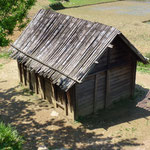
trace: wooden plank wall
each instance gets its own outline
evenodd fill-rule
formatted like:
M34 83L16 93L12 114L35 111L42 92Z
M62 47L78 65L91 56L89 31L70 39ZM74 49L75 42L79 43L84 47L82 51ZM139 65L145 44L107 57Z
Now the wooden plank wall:
M101 70L102 70L106 69L107 63L107 54L108 56L107 50L102 57L102 59L101 57L99 61L98 59L98 64L95 64L94 68L93 68L89 74L91 74L99 72Z
M77 116L82 116L90 114L93 112L93 104L94 90L94 86L95 80L94 76L90 76L92 77L86 78L88 79L83 82L84 83L78 84L76 86L76 102L77 100L76 108Z
M23 83L23 85L27 87L34 92L39 95L42 99L46 99L47 100L51 103L53 103L54 107L62 114L63 114L69 118L74 119L75 119L75 108L74 110L75 102L75 93L74 86L67 92L62 91L58 86L52 84L50 80L47 78L43 78L45 77L40 76L33 71L34 72L30 72L24 65L18 63L18 68L20 80L21 83ZM56 90L55 86L56 88L57 86L57 91ZM57 97L56 98L56 94L57 92Z
M95 112L100 109L102 109L104 108L105 94L105 83L106 77L105 72L101 72L97 74L95 74L93 75L86 78L86 79L83 83L76 85L76 99L77 103L76 107L77 111L77 116L84 116Z
M94 89L96 90L95 93L95 107L94 112L100 109L103 109L104 108L105 94L106 90L105 85L106 87L105 83L106 77L105 72L100 72L102 73L98 73L96 76L96 80L97 80L96 84L96 88Z
M130 65L127 65L127 66L115 68L116 69L111 69L110 72L110 87L111 91L110 92L110 99L111 97L110 102L111 100L110 104L115 101L121 100L119 99L122 98L129 97L131 93L131 82L132 84L131 80L132 68Z
M111 68L110 69L110 100L109 104L113 103L112 102L120 100L122 98L129 97L131 93L131 89L132 77L131 79L132 74L132 70L133 68L132 63L132 59L129 52L123 48L118 44L116 44L116 45L111 52L110 50L110 63L111 65L116 64L120 64L120 66L118 65L117 67Z
M86 79L83 83L77 85L76 88L77 114L78 116L82 116L90 114L100 109L106 108L110 105L115 101L117 101L123 98L126 98L132 95L133 95L134 91L135 81L136 63L136 59L125 45L121 45L124 43L117 44L118 41L114 41L113 44L114 47L108 49L89 74Z

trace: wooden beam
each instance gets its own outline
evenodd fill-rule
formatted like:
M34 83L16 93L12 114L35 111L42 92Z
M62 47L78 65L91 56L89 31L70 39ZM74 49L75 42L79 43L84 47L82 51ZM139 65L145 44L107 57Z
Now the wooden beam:
M97 96L97 88L98 84L97 86L98 82L97 79L97 75L96 73L94 80L94 89L93 93L94 91L93 104L93 112L94 114L96 110L95 109L96 100Z
M22 73L22 69L21 65L17 60L18 70L20 81L22 84L23 82Z
M114 47L111 43L110 45L109 43L108 48L113 48Z
M134 96L135 86L136 75L136 71L137 61L134 59L133 58L132 65L132 69L133 67L131 74L131 96Z
M110 72L108 69L106 72L106 91L105 95L106 93L105 97L104 108L108 108L107 107L110 103Z
M107 64L106 77L106 85L105 83L106 87L105 100L104 104L104 108L106 108L110 103L110 73L109 69L110 61L110 49L108 49L107 54Z
M110 69L108 70L113 69L118 67L122 67L130 64L130 62L121 63L123 62L121 61L122 62L118 62L112 65L111 63L110 65L105 67L105 68L102 69L97 72L94 73L87 76L87 78L89 77L93 77L92 76L100 73L103 72L108 71L106 70Z
M35 93L38 94L39 94L39 86L38 77L36 73L35 74L35 83L36 81L35 86Z

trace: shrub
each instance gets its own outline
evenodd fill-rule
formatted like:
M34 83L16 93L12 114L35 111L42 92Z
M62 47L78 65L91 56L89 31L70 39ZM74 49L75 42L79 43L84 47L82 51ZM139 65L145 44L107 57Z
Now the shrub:
M10 58L10 56L11 52L0 52L0 58L2 58L6 59Z
M144 64L140 62L138 62L137 66L137 70L144 73L149 73L150 75L150 53L148 53L145 55L148 59L148 64Z
M34 4L35 4L36 0L0 0L0 46L5 47L3 46L7 46L10 42L11 41L8 36L13 34L15 27L19 27L19 29L21 29L27 24L29 20L27 16L28 12Z
M6 126L5 124L1 122L0 125L0 150L20 150L22 149L22 145L24 142L21 136L18 135L18 132L9 125Z
M61 4L63 3L60 2L53 2L55 3L51 3L49 6L54 10L58 10L66 8Z

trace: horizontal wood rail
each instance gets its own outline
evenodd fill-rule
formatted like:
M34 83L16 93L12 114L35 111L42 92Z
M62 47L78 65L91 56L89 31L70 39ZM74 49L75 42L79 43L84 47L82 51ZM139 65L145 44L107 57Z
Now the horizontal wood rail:
M117 62L119 63L111 64L110 63L109 67L106 66L104 67L100 70L99 71L88 75L87 78L100 73L102 72L106 72L105 71L119 67L125 66L129 64L128 62L123 62L125 63Z

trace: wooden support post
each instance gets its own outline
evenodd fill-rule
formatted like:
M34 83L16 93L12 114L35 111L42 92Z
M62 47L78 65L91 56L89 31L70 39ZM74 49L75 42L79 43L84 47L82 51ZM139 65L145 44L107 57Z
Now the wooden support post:
M105 82L106 87L105 100L104 105L104 109L108 107L110 103L110 73L109 69L110 61L110 49L108 49L107 54L107 64L106 77L106 84Z
M27 73L26 75L27 71L26 68L24 64L22 64L22 68L23 78L23 83L26 87L27 85L27 80L26 82L27 79L27 75L26 77Z
M131 96L130 94L131 97L134 96L135 87L136 73L137 62L134 57L132 63L132 69L133 67L131 74Z
M104 108L108 108L107 107L110 103L110 72L108 69L106 72L106 92L105 99Z
M27 71L27 76L29 89L32 90L34 89L32 89L31 80L31 75L30 71Z
M20 82L23 83L23 78L22 75L23 77L22 71L22 67L20 63L18 61L17 63L18 67L19 79L20 77Z
M67 90L68 107L68 117L69 117L74 120L75 120L75 104L74 106L75 102L75 87L74 85L71 89L70 88L68 92Z
M75 119L78 119L79 115L78 117L78 105L77 92L77 84L75 84L74 89L75 89L74 93L75 91L74 96L75 97L74 104L74 113L75 111L74 115Z
M64 93L64 104L65 106L64 107L65 115L68 116L68 104L67 93Z
M46 99L45 90L45 81L43 76L42 75L42 80L43 84L42 88L43 94L44 99Z
M40 90L41 98L45 99L45 89L44 78L41 76L37 77L39 78L39 82Z
M57 107L56 102L55 87L54 89L54 87L55 85L51 83L51 88L52 94L51 99L52 97L52 102L55 108Z
M98 82L97 79L97 73L94 78L94 89L93 93L94 91L93 104L93 113L95 113L96 112L95 107L95 105L97 97L97 85L98 87L97 82Z
M35 74L35 83L36 81L35 86L35 93L38 94L39 94L39 86L38 77L36 73Z
M68 114L71 114L72 112L71 99L70 95L70 91L68 91L66 92L68 103Z

